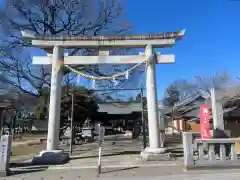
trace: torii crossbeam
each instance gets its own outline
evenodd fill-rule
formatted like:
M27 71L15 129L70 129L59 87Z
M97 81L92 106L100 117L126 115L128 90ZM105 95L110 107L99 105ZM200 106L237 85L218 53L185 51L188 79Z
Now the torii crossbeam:
M182 39L186 31L182 31L144 35L120 36L80 36L72 37L54 36L44 37L32 35L31 33L26 32L22 32L23 37L31 41L33 46L34 46L44 49L53 54L43 57L37 56L33 57L33 64L52 64L51 88L49 112L48 132L47 143L47 150L44 152L54 152L53 154L60 157L61 152L57 151L59 142L60 114L61 84L63 76L61 65L58 61L62 61L62 63L70 65L77 64L136 64L145 61L147 65L146 72L146 88L148 112L149 142L149 147L142 152L142 157L147 160L149 156L160 154L166 150L163 146L164 142L160 142L159 130L164 131L165 127L162 119L159 124L157 100L156 81L156 64L159 63L163 64L174 63L174 55L166 55L156 54L153 52L153 48L159 48L170 47L174 45L176 41ZM64 48L92 48L99 49L99 56L72 56L64 55ZM110 56L108 51L105 49L116 48L124 48L145 48L145 52L135 56ZM38 156L38 160L44 157Z

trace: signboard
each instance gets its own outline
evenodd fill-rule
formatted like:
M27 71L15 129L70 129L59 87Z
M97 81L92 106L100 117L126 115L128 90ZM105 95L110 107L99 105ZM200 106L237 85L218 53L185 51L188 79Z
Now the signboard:
M200 109L200 130L201 138L204 139L211 139L210 126L210 111L209 113L210 106L206 104L206 105L201 106Z
M99 136L98 141L100 148L104 142L104 140L105 128L99 124L98 123L99 129Z

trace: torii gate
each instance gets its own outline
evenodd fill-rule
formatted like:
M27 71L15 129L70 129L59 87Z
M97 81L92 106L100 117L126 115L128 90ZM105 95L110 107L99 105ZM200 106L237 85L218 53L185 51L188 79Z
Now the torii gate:
M56 36L42 37L33 35L25 31L22 32L22 36L32 41L32 45L51 52L52 56L50 55L42 57L37 56L33 57L33 64L52 64L51 89L50 95L49 118L48 125L47 148L42 154L48 152L52 152L52 155L57 156L62 155L62 152L58 150L60 121L60 114L61 84L63 77L62 69L60 63L57 63L59 60L68 65L77 64L93 64L135 64L140 63L146 60L147 65L146 72L146 90L147 98L148 116L149 138L149 147L142 152L142 157L148 160L148 155L158 155L166 150L163 146L164 142L160 142L159 130L165 130L164 121L159 123L157 102L156 79L156 63L165 64L170 63L174 63L174 55L162 55L153 53L153 48L159 48L170 47L174 45L176 41L181 39L185 35L185 30L181 31L143 35L136 35L128 36L124 35L118 36L82 36L68 37ZM99 51L99 56L64 56L64 48L88 48L103 49L105 50L109 48L145 48L145 52L141 55L119 56L109 56L106 51Z

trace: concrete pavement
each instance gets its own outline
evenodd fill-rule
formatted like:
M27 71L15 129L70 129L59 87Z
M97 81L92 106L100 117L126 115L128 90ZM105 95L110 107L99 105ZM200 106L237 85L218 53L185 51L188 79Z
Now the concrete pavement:
M183 169L181 157L170 161L144 162L139 159L139 153L142 149L142 145L141 141L127 138L115 138L106 139L104 145L103 154L102 163L102 174L97 175L97 157L98 153L97 148L98 147L97 143L90 143L75 147L72 159L68 164L56 166L41 166L39 167L27 166L19 168L12 168L13 176L5 178L0 178L0 179L11 180L57 180L62 179L73 180L80 179L84 180L95 179L104 180L121 179L132 180L147 179L152 180L156 179L175 180L183 180L187 179L192 180L207 180L218 179L223 180L227 179L229 180L240 179L240 174L239 170L223 170L201 171L193 171L187 172ZM114 140L115 144L111 144Z
M211 180L216 179L223 180L227 179L228 180L235 180L240 179L240 174L239 170L225 170L197 171L193 171L187 172L183 170L182 166L164 166L160 167L142 167L120 168L103 168L102 173L98 177L97 172L97 168L93 169L72 169L50 170L40 171L45 169L43 168L26 168L24 172L32 172L24 174L17 175L5 178L0 178L0 180L33 180L31 179L38 180L60 180L58 179L67 180L75 180L79 179L84 180L96 179L103 180L108 180L112 179L121 180L125 179L128 180L150 179L152 180L156 179L175 180L186 180L184 179L193 180Z
M102 150L102 162L103 166L117 166L115 165L122 166L138 166L142 164L146 164L146 162L140 160L140 154L143 149L143 142L139 139L133 139L130 137L109 137L105 139L104 144ZM72 158L71 161L65 166L80 167L92 167L97 165L98 159L98 144L99 143L95 142L93 143L89 143L74 147L73 152ZM182 164L178 161L182 159L181 158L176 160L174 159L170 159L169 163L175 163ZM174 149L180 149L181 152L181 147L178 142L178 144L171 147ZM162 161L158 162L154 161L156 162L147 162L147 165L148 164L154 163L152 164L160 163L161 165ZM170 144L168 147L169 147L170 150ZM164 162L164 163L168 163L168 162Z
M104 171L109 173L104 173L103 176L109 176L107 177L116 176L119 172L126 173L126 172L131 174L133 170L141 168L158 167L160 168L168 165L170 170L174 166L180 166L182 162L178 161L158 162L147 162L141 161L140 157L140 153L143 149L143 145L141 140L137 139L133 139L130 137L110 136L105 138L102 155L102 166ZM12 169L14 173L21 173L32 172L30 173L15 176L19 178L30 179L30 178L35 179L40 177L45 179L50 177L49 172L56 174L53 178L58 177L61 173L61 177L67 178L68 180L72 178L75 179L79 174L88 178L96 178L98 157L98 142L79 145L74 147L72 159L69 163L63 165L43 167L24 167L16 169ZM62 147L67 151L69 147ZM11 179L16 177L12 177L8 177ZM108 172L109 170L114 172ZM129 177L129 174L125 175ZM70 174L67 172L71 172ZM142 173L142 171L139 172ZM88 172L88 174L85 173Z

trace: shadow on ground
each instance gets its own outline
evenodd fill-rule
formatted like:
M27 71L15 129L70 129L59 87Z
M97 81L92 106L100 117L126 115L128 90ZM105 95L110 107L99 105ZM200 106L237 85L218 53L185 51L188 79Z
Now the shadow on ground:
M101 174L111 173L114 172L125 171L134 169L138 169L140 167L137 166L135 167L124 168L109 170L101 172Z
M139 154L142 152L140 151L124 151L122 152L113 153L107 154L103 154L102 157L107 157L111 156L124 155ZM97 155L92 155L94 156L90 156L78 157L73 157L69 159L71 160L80 159L95 158L100 157Z
M47 169L48 169L49 165L43 165L35 166L31 163L11 163L10 166L10 171L9 175L11 176L23 174L38 172L43 171Z
M169 148L167 152L168 153L170 153L174 155L174 157L177 157L175 158L179 157L183 157L183 149L181 148Z

